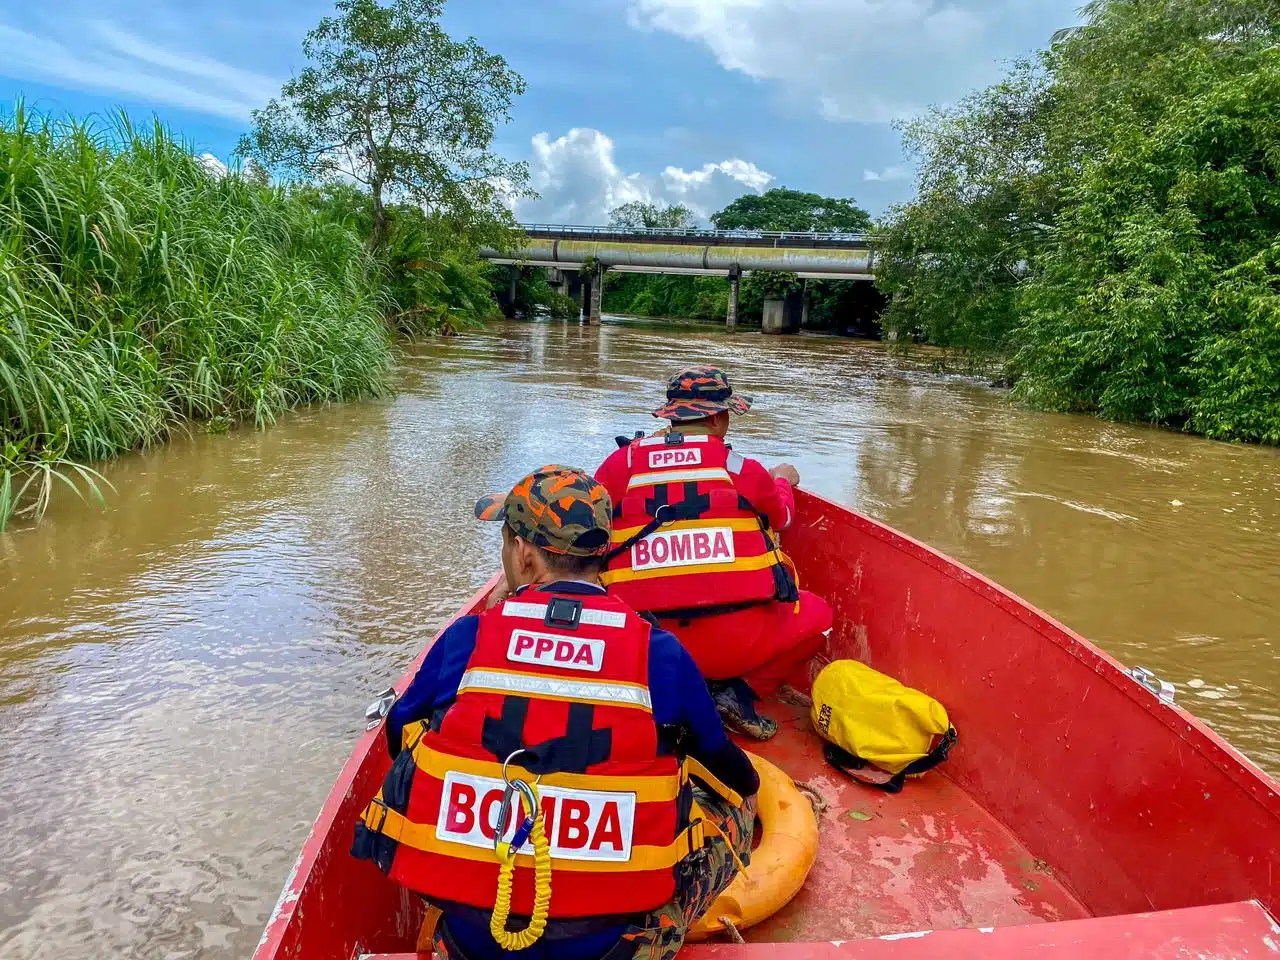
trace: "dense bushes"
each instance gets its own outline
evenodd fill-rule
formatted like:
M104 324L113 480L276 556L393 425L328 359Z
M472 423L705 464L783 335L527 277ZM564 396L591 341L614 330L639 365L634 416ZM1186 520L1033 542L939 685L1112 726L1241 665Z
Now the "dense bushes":
M603 311L654 317L676 317L724 321L728 303L728 281L722 277L699 277L614 273L606 276L602 305Z
M376 259L367 253L359 205L339 193L274 189L253 178L211 171L161 127L137 130L122 122L108 129L32 116L20 103L0 125L0 529L18 510L40 512L59 477L92 481L93 473L73 463L97 460L162 439L184 421L269 423L282 411L306 403L376 395L387 390L392 330L415 333L464 323L493 310L486 270L459 245L428 241L424 225L405 218L387 253Z
M421 208L406 204L387 207L388 231L386 245L373 259L386 296L383 306L388 324L400 336L411 338L442 332L450 333L500 315L494 300L493 268L477 256L480 239L500 248L512 244L512 231L497 223L481 238L462 232L445 218L428 216ZM368 193L348 184L332 183L319 187L303 186L292 192L322 219L346 226L366 243L373 230L373 203Z
M1104 0L1086 7L1086 25L1061 34L1036 65L1024 65L1001 85L908 127L908 141L922 158L919 196L886 224L883 283L894 299L886 323L901 334L918 333L935 342L1003 356L1018 395L1038 406L1180 427L1221 438L1280 443L1280 99L1280 7L1267 0Z
M578 319L581 313L580 305L576 301L554 289L551 285L545 270L537 268L518 270L515 301L511 306L516 315L530 318L543 314L558 319ZM495 284L509 283L510 267L491 267Z
M359 237L348 228L316 216L301 201L237 176L215 176L161 128L138 131L122 124L107 138L86 125L32 117L20 104L0 130L0 420L4 448L0 471L0 526L23 501L41 509L58 467L68 459L96 460L161 439L182 419L269 422L282 410L303 403L379 393L385 389L391 351L380 315L384 297Z

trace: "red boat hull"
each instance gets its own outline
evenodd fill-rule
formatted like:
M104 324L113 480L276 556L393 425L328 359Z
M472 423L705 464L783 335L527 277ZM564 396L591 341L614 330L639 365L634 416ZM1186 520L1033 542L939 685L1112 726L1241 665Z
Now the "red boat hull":
M910 538L816 496L801 493L797 523L785 538L806 587L830 599L837 613L827 658L857 658L941 699L962 735L945 767L890 799L828 775L802 712L770 708L786 722L784 735L761 752L799 779L818 777L834 805L823 823L823 851L804 893L781 915L752 933L795 960L832 952L831 939L851 941L841 954L872 957L879 937L951 928L941 949L949 956L997 956L1053 941L1073 957L1158 955L1164 943L1221 955L1280 942L1265 912L1280 909L1280 794L1277 784L1188 713L1162 702L1090 643L986 579ZM422 905L371 866L348 856L353 824L389 768L378 730L362 736L309 835L255 953L255 959L350 960L354 955L413 951L422 917ZM688 948L689 955L748 954L760 947L707 944ZM910 956L942 956L913 935ZM469 613L488 594L485 588L459 614ZM1103 941L1142 952L1100 950ZM1001 927L988 938L965 928ZM403 691L417 662L396 687Z

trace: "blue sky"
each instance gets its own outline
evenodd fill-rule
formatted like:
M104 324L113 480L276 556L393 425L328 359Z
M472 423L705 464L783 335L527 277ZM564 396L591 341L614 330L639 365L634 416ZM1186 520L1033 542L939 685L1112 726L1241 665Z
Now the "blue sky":
M1001 75L1002 64L1043 44L1054 30L1074 22L1077 0L450 0L445 26L505 55L530 83L496 145L505 156L529 161L541 199L518 207L521 219L599 223L612 205L634 199L685 203L705 216L743 193L781 186L855 198L876 213L911 196L913 181L891 121L935 103L948 103ZM248 124L249 111L265 102L301 63L300 39L331 7L331 0L227 0L213 5L167 0L0 0L0 103L23 95L30 105L54 112L104 112L120 106L141 119L156 113L198 149L225 159Z

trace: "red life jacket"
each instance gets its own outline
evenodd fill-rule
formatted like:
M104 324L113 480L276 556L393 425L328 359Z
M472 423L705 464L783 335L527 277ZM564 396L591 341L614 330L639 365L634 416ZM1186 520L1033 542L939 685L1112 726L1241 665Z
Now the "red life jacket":
M796 601L795 584L769 531L767 522L737 490L728 468L734 455L721 438L698 435L683 435L673 430L669 435L636 439L627 447L629 475L626 494L615 508L612 540L616 553L602 578L611 592L634 609L656 613L695 612L707 608L735 607L774 600Z
M405 750L362 819L366 828L397 843L388 871L394 879L432 899L492 909L499 872L493 837L504 791L502 761L518 750L528 751L511 761L512 773L538 785L552 857L551 918L574 918L645 912L669 902L675 890L675 864L703 845L705 825L691 811L690 772L705 780L699 765L660 754L648 687L649 624L619 601L604 595L571 596L528 590L481 615L477 641L454 701L435 730L423 722L405 726ZM526 844L516 858L512 912L528 916L532 910L534 889L532 848ZM504 838L509 841L527 812L517 803Z

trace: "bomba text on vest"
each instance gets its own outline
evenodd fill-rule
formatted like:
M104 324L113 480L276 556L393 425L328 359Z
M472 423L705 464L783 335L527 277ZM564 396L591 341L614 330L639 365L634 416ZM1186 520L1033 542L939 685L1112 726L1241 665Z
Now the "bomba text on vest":
M629 861L631 854L637 795L630 793L572 789L546 786L541 789L541 808L553 858L593 861ZM445 778L437 831L439 840L491 849L495 838L498 813L504 793L503 780L450 772ZM510 818L504 839L510 841L527 812L522 808ZM532 853L532 845L527 841L520 853Z
M727 527L714 527L697 530L687 530L655 533L635 544L632 550L632 569L636 571L705 564L729 564L735 562L736 558L732 529Z

